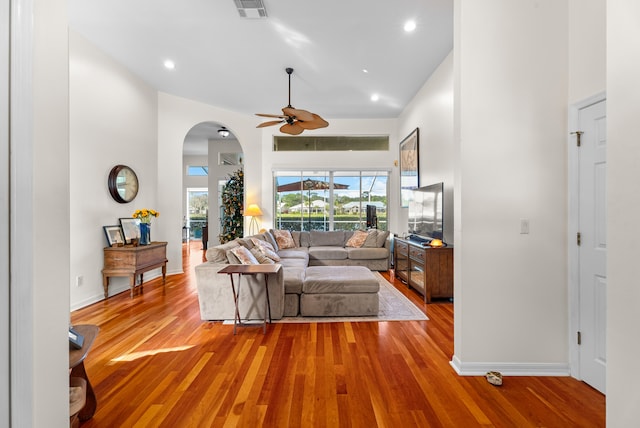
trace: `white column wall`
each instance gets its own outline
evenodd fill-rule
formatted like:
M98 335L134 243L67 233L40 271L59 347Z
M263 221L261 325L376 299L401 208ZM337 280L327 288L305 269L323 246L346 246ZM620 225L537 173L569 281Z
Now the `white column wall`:
M640 71L640 3L635 0L607 0L607 117L608 135L607 143L608 247L607 368L607 425L613 428L637 426L640 415L640 374L634 369L640 350L637 328L640 324L640 263L640 249L638 237L640 233L640 201L638 187L640 180L640 148L636 136L638 119L640 115L640 86L638 82Z
M567 216L566 165L568 46L567 28L568 14L566 1L542 0L531 2L514 2L507 0L494 0L479 2L455 2L454 60L456 97L455 124L457 160L455 221L455 341L454 368L464 374L481 374L490 369L497 369L509 374L568 374L566 231ZM520 219L529 219L530 234L520 234Z
M69 189L68 102L68 50L66 0L24 0L12 2L11 96L10 112L11 118L10 220L11 300L11 398L12 426L37 427L68 426L68 355L67 332L69 316Z

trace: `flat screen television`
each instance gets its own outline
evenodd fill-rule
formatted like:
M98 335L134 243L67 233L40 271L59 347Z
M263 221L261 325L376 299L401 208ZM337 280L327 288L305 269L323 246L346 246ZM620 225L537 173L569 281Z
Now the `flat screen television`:
M441 182L415 189L409 202L408 223L408 231L410 235L415 235L420 238L433 239L443 239L443 208L444 184Z

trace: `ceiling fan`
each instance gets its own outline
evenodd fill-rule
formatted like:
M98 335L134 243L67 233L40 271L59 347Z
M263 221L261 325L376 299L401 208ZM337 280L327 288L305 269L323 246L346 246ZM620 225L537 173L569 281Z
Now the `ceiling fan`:
M311 130L326 127L330 124L316 114L308 111L294 108L291 105L291 75L294 68L286 68L285 70L289 77L289 101L288 106L282 109L283 115L261 114L256 114L257 116L273 118L278 118L278 120L267 121L256 126L259 128L275 125L286 122L280 129L281 132L292 135L297 135L301 133L305 130Z

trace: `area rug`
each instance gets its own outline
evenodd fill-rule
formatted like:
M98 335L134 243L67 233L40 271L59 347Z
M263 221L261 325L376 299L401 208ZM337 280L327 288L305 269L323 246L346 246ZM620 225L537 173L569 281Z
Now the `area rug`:
M379 295L379 312L377 316L347 317L285 317L279 320L273 320L274 323L309 323L332 322L366 322L399 321L428 320L427 316L406 297L391 284L378 272L373 272L380 284Z

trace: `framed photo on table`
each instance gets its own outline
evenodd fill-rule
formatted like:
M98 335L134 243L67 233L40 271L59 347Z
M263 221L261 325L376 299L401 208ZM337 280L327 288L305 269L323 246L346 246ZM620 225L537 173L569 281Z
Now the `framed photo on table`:
M129 244L134 239L140 239L140 218L120 218L119 221L124 234L125 243Z
M124 245L124 239L120 225L113 225L109 226L102 226L105 233L109 248L115 244L120 244Z
M401 201L401 207L408 207L411 196L411 192L419 187L419 129L415 128L400 144L400 179Z

